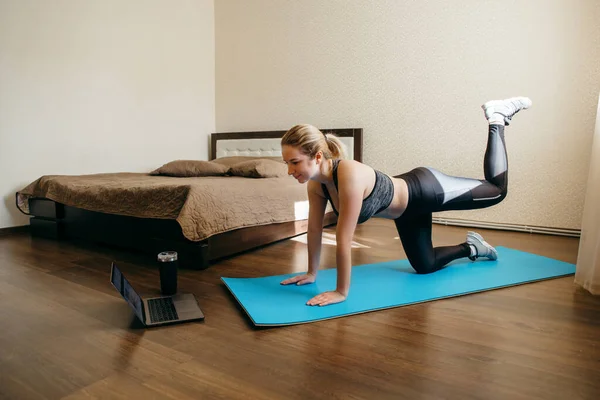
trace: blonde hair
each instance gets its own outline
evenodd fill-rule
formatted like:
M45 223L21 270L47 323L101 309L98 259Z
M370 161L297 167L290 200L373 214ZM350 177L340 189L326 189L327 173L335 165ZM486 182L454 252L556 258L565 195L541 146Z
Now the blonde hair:
M339 138L333 134L321 132L318 128L308 124L301 124L293 127L285 133L281 140L281 146L286 145L298 148L304 154L312 158L321 150L326 159L341 159L346 158L346 150L345 146Z

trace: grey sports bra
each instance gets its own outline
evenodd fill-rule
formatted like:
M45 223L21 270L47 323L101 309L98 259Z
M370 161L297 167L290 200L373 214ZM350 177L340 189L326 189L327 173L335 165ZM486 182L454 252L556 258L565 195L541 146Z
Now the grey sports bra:
M375 169L376 179L375 184L370 194L363 201L358 220L359 224L364 222L371 218L374 215L386 209L392 202L394 194L394 188L393 183L389 176ZM338 179L337 172L340 161L340 159L333 159L333 178L336 189L338 189ZM326 197L330 202L335 214L339 216L339 214L335 207L325 184L322 184L322 189Z

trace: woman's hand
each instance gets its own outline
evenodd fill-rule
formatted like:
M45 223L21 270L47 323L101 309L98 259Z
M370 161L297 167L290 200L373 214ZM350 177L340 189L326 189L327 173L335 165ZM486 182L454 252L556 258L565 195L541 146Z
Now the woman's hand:
M330 292L325 292L318 295L314 297L307 302L307 305L312 305L310 306L316 305L323 306L337 303L345 301L346 296L341 293L337 291L328 291Z
M314 283L316 279L316 274L308 273L307 274L299 275L289 278L281 282L282 285L286 285L295 283L298 285L302 285L307 284Z

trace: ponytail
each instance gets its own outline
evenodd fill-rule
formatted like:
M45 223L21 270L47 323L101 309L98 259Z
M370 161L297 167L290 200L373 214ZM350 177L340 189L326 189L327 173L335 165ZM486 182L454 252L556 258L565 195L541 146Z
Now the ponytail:
M305 124L303 125L296 125L286 132L281 141L281 146L286 145L299 148L301 152L312 158L321 150L327 159L341 159L346 158L346 147L338 137L331 133L324 133L312 125Z
M345 155L346 151L345 150L345 146L341 140L338 137L331 133L324 133L325 138L329 152L330 152L331 156L330 158L337 159L341 159L346 158Z

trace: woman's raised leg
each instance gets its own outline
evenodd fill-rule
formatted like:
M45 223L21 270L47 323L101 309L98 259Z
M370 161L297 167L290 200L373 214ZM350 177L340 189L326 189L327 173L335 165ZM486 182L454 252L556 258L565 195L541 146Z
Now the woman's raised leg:
M438 270L452 260L467 257L473 260L481 256L492 260L498 259L496 250L484 240L482 236L474 232L468 231L466 242L455 246L433 247L431 240L431 213L438 211L478 209L492 206L506 198L508 183L508 164L504 134L505 125L508 125L516 113L531 106L531 100L523 96L509 99L486 102L482 107L489 122L488 139L484 160L484 180L450 176L432 168L418 168L408 173L398 176L405 179L409 187L410 195L409 204L405 214L395 221L404 249L414 269L420 273L430 273Z

